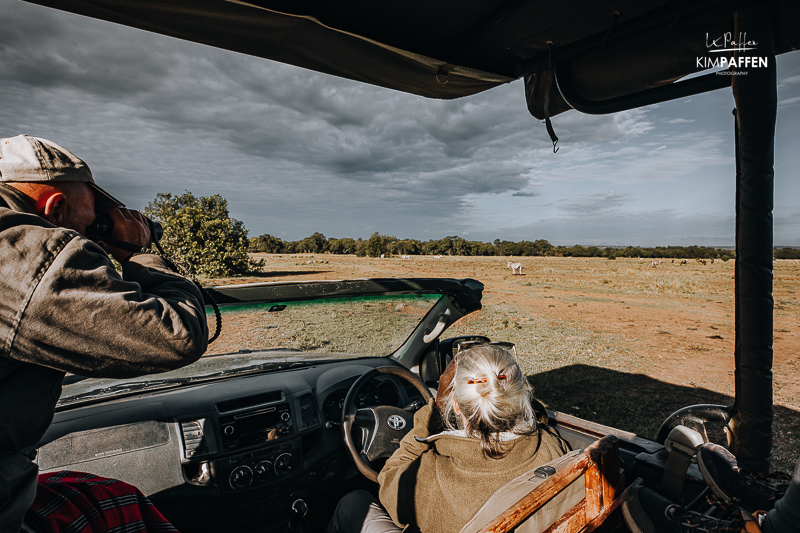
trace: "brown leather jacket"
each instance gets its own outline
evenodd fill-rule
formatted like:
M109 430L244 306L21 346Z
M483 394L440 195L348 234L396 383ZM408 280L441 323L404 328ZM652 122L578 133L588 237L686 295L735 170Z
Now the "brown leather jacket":
M500 459L487 458L483 453L478 439L447 433L438 433L441 424L438 411L432 401L416 413L413 430L402 439L400 447L387 461L378 478L380 486L379 499L396 524L417 526L422 533L458 533L496 490L515 477L565 454L569 447L561 438L546 430L530 436L520 436L508 442L512 450Z
M202 295L193 283L171 272L159 256L139 253L125 263L120 277L104 250L75 231L54 227L33 212L24 195L0 183L0 531L19 531L23 517L35 494L37 470L31 460L37 444L52 420L65 372L88 376L121 377L164 371L186 365L198 359L206 349L208 333Z

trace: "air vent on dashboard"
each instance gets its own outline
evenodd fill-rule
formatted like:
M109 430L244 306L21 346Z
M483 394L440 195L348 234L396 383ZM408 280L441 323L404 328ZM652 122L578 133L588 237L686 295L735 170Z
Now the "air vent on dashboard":
M414 399L421 399L422 395L414 385L406 382L403 385L406 392L409 398Z
M188 458L209 452L208 443L203 430L202 420L181 421L181 428L183 440L184 456Z
M280 391L273 391L269 392L237 399L220 402L215 406L220 413L224 413L263 404L280 401L283 399L283 393Z
M305 428L315 426L319 424L319 420L313 397L310 393L302 396L299 401L300 405L300 412L302 423Z

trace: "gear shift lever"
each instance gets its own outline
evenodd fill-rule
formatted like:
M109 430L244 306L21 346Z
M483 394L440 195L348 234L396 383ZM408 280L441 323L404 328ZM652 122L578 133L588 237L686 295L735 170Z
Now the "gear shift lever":
M303 499L298 498L292 503L291 510L291 514L288 527L288 533L307 533L307 530L304 518L308 511L308 507L306 503Z

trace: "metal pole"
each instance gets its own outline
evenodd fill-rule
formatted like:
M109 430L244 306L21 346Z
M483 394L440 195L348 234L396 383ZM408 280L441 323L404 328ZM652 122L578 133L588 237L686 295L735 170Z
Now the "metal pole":
M753 50L737 51L735 58L766 58L767 65L754 64L734 69L743 74L733 76L732 85L736 105L737 143L736 212L735 359L736 363L735 378L736 391L731 424L731 449L740 464L756 472L768 472L771 458L773 410L772 406L773 318L772 275L774 167L774 140L777 109L777 89L772 17L770 8L744 1L736 16L736 42L754 42Z

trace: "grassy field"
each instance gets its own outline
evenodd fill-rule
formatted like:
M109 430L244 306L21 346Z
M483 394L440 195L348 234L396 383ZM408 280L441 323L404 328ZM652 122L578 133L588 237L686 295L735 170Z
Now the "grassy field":
M506 267L507 257L446 257L416 256L408 260L332 255L256 255L265 260L265 272L257 277L234 280L205 280L209 283L359 278L364 277L430 277L475 278L485 285L482 309L456 323L444 335L479 334L516 343L524 369L528 372L538 398L554 409L654 438L663 419L681 407L701 403L731 405L734 392L734 300L733 262L679 264L668 259L654 268L649 260L584 258L514 258L523 264L523 275L513 275ZM775 468L790 470L800 454L800 400L800 265L795 261L776 261L774 275L774 344Z

